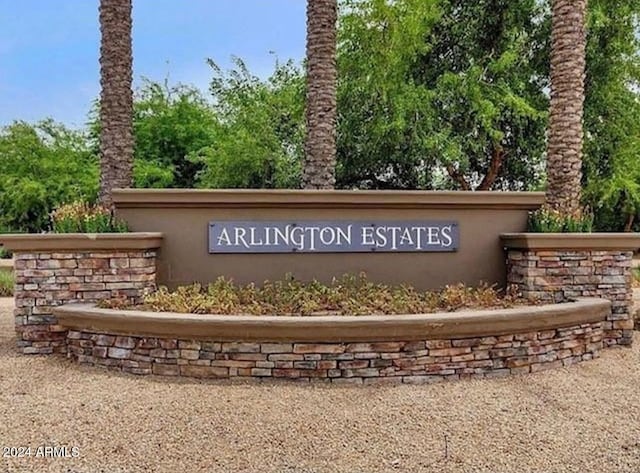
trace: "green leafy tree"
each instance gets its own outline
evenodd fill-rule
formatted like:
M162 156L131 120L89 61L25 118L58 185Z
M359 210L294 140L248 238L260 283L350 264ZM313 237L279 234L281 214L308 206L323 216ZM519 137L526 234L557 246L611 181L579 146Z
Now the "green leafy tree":
M89 146L85 134L70 130L50 120L46 120L32 125L22 122L16 122L0 130L0 228L15 231L40 232L49 228L49 216L52 210L64 203L78 200L95 201L98 190L98 159Z
M544 12L543 5L535 0L480 0L476 2L450 0L441 3L442 15L426 40L433 47L419 59L416 80L433 91L436 124L429 147L431 152L440 156L439 161L455 188L484 190L499 189L523 190L535 186L541 175L548 102L542 89L548 83L540 78L539 69L547 61L548 33L540 27Z
M585 114L585 154L584 165L585 203L595 211L597 230L630 230L638 227L636 222L640 207L640 4L637 0L624 0L617 2L615 8L604 0L590 0L590 11L588 29Z
M198 176L198 186L212 188L234 187L251 188L300 188L301 164L304 146L304 78L299 69L290 62L276 64L274 73L266 80L262 80L249 72L245 64L236 57L234 70L225 72L210 60L214 75L210 88L213 98L213 107L217 120L213 143L190 157L191 161L203 167Z
M192 188L196 186L196 176L202 169L202 165L186 158L213 144L217 127L217 121L211 106L197 89L185 85L169 86L167 81L162 84L146 80L137 94L134 109L135 160L134 169L136 187L165 187Z
M380 0L350 0L342 24L339 54L340 85L339 90L339 183L344 187L398 188L525 189L539 181L547 104L536 69L544 59L546 40L540 33L541 8L535 0L466 2L462 0L399 0L395 2Z
M202 169L202 164L188 160L189 155L194 155L214 142L217 121L211 105L200 90L194 87L180 84L170 86L167 79L162 83L144 79L142 85L135 93L133 124L135 143L133 173L135 188L196 188L196 177ZM98 103L90 114L91 141L97 154L97 138L100 133L100 123L98 119Z
M429 187L434 166L434 157L426 153L425 145L434 127L434 111L431 105L432 97L431 91L415 82L412 77L417 58L430 48L424 40L439 17L440 13L434 1L405 0L395 3L373 0L353 0L344 2L339 35L338 62L339 75L338 96L338 155L337 178L339 188L412 188Z

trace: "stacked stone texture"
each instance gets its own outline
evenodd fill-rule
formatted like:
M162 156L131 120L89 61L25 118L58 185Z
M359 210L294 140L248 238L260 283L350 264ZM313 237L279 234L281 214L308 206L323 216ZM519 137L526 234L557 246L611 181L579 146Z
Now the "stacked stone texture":
M173 338L152 338L69 330L59 325L52 313L54 307L73 302L94 302L107 298L127 298L136 302L155 287L156 271L156 252L147 250L110 252L19 252L15 255L16 299L15 319L19 346L23 353L65 353L83 363L112 367L131 373L208 378L250 377L255 379L276 378L343 383L418 383L451 379L495 377L532 372L563 366L597 357L604 343L625 343L631 336L629 312L631 252L552 252L510 251L509 256L509 281L519 285L524 295L547 301L558 301L580 296L601 296L613 300L613 316L606 321L560 329L489 337L459 339L360 343L262 343L180 340Z
M533 372L564 366L597 357L603 345L602 322L560 329L492 337L404 342L350 343L258 343L222 342L122 336L84 331L68 331L69 355L82 363L118 368L126 372L143 375L149 374L206 378L250 377L255 378L278 378L339 383L417 383L466 378L486 378Z
M102 299L118 297L138 301L147 292L155 289L156 269L156 251L139 251L97 252L49 252L15 253L15 322L19 348L26 354L66 353L66 329L58 324L56 318L52 314L53 307L75 302L95 302Z
M600 297L611 300L612 312L603 325L605 345L631 345L633 336L632 297L632 261L633 253L629 251L596 251L508 250L508 283L517 287L524 297L545 302L561 302L581 297Z

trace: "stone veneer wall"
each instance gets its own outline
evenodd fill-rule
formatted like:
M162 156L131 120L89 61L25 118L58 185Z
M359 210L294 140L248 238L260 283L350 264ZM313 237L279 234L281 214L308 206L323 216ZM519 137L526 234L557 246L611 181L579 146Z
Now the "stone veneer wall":
M451 379L492 377L531 372L567 365L596 357L605 344L630 342L628 299L630 280L631 252L552 252L515 250L509 251L509 281L518 284L525 295L547 300L559 300L579 296L603 296L613 301L613 315L605 321L558 329L488 337L401 342L341 343L259 343L204 341L100 333L90 330L68 330L59 324L53 313L54 307L75 302L95 302L104 298L121 297L137 300L156 286L156 250L72 250L40 251L15 251L16 292L15 320L19 349L26 354L64 353L82 363L114 367L131 373L210 378L250 377L255 378L280 378L341 383L416 383Z
M339 383L417 383L466 378L486 378L533 372L567 365L597 357L603 345L602 322L565 328L493 337L404 342L354 343L250 343L205 341L136 337L72 330L68 332L69 355L82 363L118 368L126 372L144 375L149 374L211 378L249 377L254 378L278 378Z
M631 345L633 337L632 296L632 276L631 271L633 255L632 251L558 250L508 249L508 284L515 285L525 297L547 302L559 302L579 297L600 297L611 300L612 306L611 314L603 324L605 345Z
M145 292L155 288L156 272L156 250L121 250L114 252L109 251L91 252L58 251L54 252L18 252L14 254L15 263L15 326L20 350L26 354L66 353L66 329L58 324L56 317L52 315L52 307L75 302L95 302L102 299L116 297L126 297L133 300L139 300Z

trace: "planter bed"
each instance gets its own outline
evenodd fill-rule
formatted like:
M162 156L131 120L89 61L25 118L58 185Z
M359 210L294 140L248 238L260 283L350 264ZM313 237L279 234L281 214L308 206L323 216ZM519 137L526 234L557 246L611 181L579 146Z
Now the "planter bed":
M152 374L206 378L282 378L340 383L412 383L475 377L493 377L532 372L566 365L596 357L603 345L602 323L611 312L609 300L586 298L567 303L519 307L507 309L409 315L375 316L321 316L311 317L211 315L162 313L100 309L93 305L71 304L53 309L59 324L67 330L68 355L79 362L112 367L136 374Z

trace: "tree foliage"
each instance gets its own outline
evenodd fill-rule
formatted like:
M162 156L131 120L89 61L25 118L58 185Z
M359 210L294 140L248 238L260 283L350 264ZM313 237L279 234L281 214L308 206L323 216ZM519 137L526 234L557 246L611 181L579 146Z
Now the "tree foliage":
M548 102L550 16L548 0L342 0L338 52L338 149L337 186L344 188L540 190L544 185L545 138ZM253 74L239 58L230 70L223 70L210 60L213 76L208 93L189 86L145 81L135 95L134 114L135 149L134 174L136 187L202 187L300 188L304 145L304 114L305 82L303 68L291 62L275 62L274 72L265 79ZM640 210L640 0L589 1L585 118L584 199L595 215L596 230L620 230L633 227ZM49 120L32 125L17 122L0 130L0 229L39 231L48 228L50 211L60 204L79 199L95 201L98 184L97 140L99 125L95 109L90 118L89 133L71 131Z
M348 187L398 188L527 189L538 181L543 146L547 102L536 67L544 61L547 40L540 30L542 10L535 0L466 2L462 0L400 0L393 2L382 0L346 0L349 12L343 17L340 50L340 132L341 183Z
M300 186L300 178L304 132L303 120L304 106L304 79L302 73L292 62L276 63L274 73L265 81L252 74L240 59L235 58L235 68L225 72L210 60L214 76L210 86L217 123L213 142L190 159L203 168L198 177L197 187L221 188L226 187L265 188L296 188Z
M195 88L185 85L169 86L167 79L162 84L146 80L137 94L134 109L135 160L134 173L136 187L166 187L189 188L195 187L198 173L202 170L202 166L197 162L188 158L215 142L217 127L216 117L208 102L201 92Z
M170 85L166 79L161 83L145 79L135 95L133 128L135 140L134 153L134 186L141 188L192 188L196 186L197 174L203 167L188 158L214 142L217 120L209 102L200 90L183 84ZM96 104L90 115L90 134L96 155L97 153L97 141L100 131L100 123L98 119L98 104Z
M78 200L92 201L96 199L98 188L98 161L88 145L87 138L83 133L72 131L51 120L45 120L32 125L22 122L16 122L0 130L0 229L22 231L39 232L49 227L49 216L51 211L63 203Z
M391 4L385 1L372 0L344 1L344 14L341 20L338 62L339 75L338 96L338 159L337 178L339 187L356 188L417 188L430 186L434 160L426 151L431 132L435 126L431 91L419 85L412 77L417 58L428 50L429 46L424 40L441 14L433 1L405 0Z
M631 230L640 209L640 3L636 0L620 0L614 9L607 0L591 0L588 30L587 69L585 113L585 199L587 204L595 210L597 230Z

